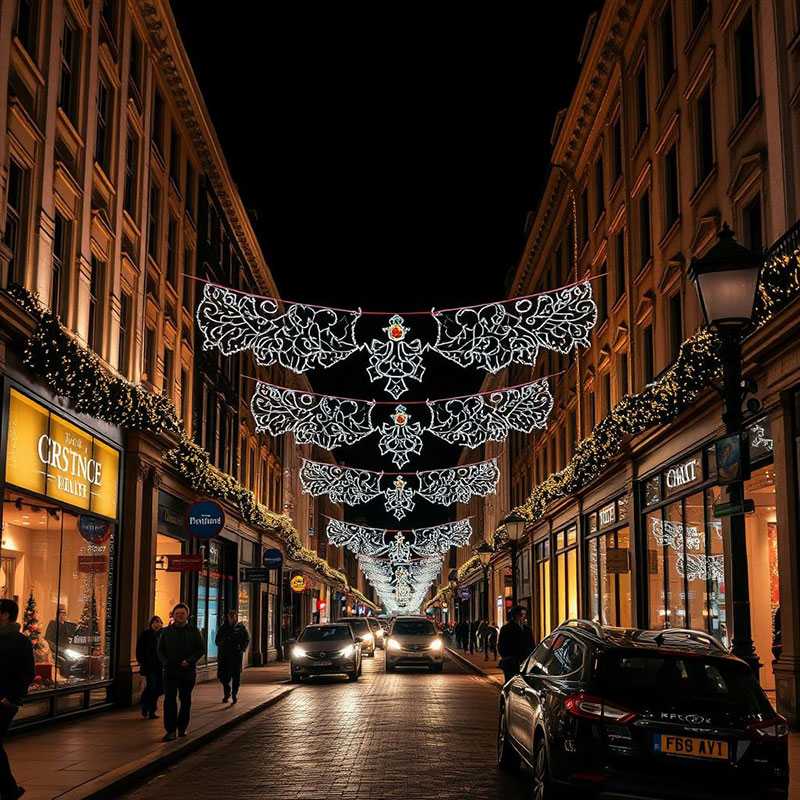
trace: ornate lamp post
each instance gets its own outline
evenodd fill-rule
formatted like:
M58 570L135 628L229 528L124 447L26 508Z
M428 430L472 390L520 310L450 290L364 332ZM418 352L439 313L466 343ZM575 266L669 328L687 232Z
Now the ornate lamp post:
M483 610L484 618L489 619L489 582L488 578L489 574L489 564L494 551L491 545L484 539L480 545L473 550L478 557L483 571L484 601L484 608Z
M515 512L512 512L501 520L501 524L505 526L506 531L510 546L512 573L512 604L517 605L517 548L519 539L522 537L527 520Z
M691 261L688 277L695 283L704 317L709 327L717 332L721 342L720 355L722 361L724 410L722 416L727 434L741 434L743 423L742 403L746 395L754 389L752 383L742 381L742 336L751 327L759 279L763 261L762 256L738 244L726 222L718 235L718 241L704 257ZM749 664L757 677L760 666L752 641L745 522L743 512L730 516L731 565L733 620L732 652ZM730 502L735 506L743 504L743 482L739 481L729 485Z

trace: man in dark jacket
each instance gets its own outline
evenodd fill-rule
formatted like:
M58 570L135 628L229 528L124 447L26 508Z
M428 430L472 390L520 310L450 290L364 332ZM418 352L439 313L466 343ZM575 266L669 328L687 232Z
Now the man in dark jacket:
M223 687L223 703L231 699L233 705L237 702L242 666L243 655L249 644L250 640L249 634L244 624L238 621L238 612L234 609L230 609L227 614L227 619L218 630L215 640L218 650L218 677Z
M510 620L500 630L498 642L498 651L501 658L500 665L503 670L506 682L519 672L521 664L533 650L535 645L532 630L525 622L527 611L524 606L516 605L510 609Z
M16 622L19 611L18 605L13 599L0 599L0 797L15 800L23 795L24 789L17 784L11 771L9 761L3 745L6 734L14 717L19 710L35 674L33 650L30 639L20 631L20 625Z
M480 622L476 619L471 622L469 626L469 651L472 655L477 647L477 633L479 626Z
M157 710L158 699L163 693L163 668L159 659L157 647L163 624L161 618L156 615L151 618L148 628L141 633L136 643L136 659L140 668L140 674L146 679L146 686L141 695L141 712L143 717L151 719L158 719Z
M205 643L198 629L188 623L190 610L185 603L177 603L172 612L173 624L162 630L158 642L157 653L163 667L164 711L165 741L173 741L177 735L186 736L191 707L191 697L196 681L196 662L205 655ZM178 711L178 697L180 701L180 711Z

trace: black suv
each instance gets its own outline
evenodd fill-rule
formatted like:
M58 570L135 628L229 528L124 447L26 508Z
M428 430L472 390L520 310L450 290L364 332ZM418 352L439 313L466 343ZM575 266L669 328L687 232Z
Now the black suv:
M788 796L788 727L785 719L777 714L747 666L707 633L678 629L651 631L604 627L582 620L569 620L544 639L523 664L520 673L503 686L500 701L497 756L500 769L515 770L523 760L534 773L534 800L549 800L570 789L570 796L603 796L645 798L783 798Z

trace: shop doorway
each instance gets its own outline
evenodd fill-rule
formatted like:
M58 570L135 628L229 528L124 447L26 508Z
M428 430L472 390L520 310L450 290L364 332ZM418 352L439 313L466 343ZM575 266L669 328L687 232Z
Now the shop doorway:
M169 624L170 614L173 608L182 599L181 588L182 572L170 572L166 570L167 556L183 554L183 541L160 533L157 536L157 545L156 568L154 574L154 614L159 616L165 625Z

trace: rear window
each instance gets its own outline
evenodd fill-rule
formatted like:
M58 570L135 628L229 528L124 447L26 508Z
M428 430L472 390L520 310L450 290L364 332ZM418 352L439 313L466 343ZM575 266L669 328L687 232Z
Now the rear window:
M349 629L344 626L323 626L321 627L304 629L299 638L299 641L304 642L335 641L344 640L348 640L352 641L352 636Z
M658 653L613 653L605 653L599 660L597 676L601 693L609 700L615 700L624 705L636 709L712 711L735 711L741 713L770 713L771 709L762 690L746 666L718 659Z
M432 622L425 620L415 621L407 620L409 621L398 620L395 624L392 630L392 635L425 636L429 636L436 635L436 630Z

